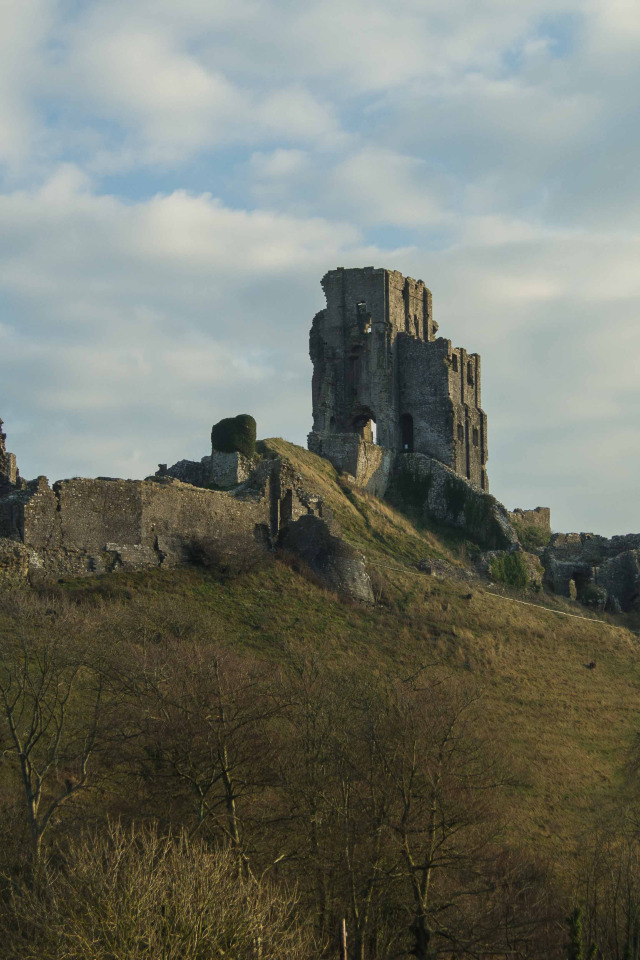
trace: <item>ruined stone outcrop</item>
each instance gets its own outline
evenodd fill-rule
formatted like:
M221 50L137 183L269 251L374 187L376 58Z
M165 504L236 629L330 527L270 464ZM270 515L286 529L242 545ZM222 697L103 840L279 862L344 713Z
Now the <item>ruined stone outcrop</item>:
M315 574L328 586L338 592L364 602L374 602L372 585L366 570L365 557L344 540L332 534L328 525L318 517L307 515L286 526L281 533L278 542L280 547L291 551L304 560Z
M471 485L445 465L434 459L418 453L406 454L399 459L389 495L392 501L411 506L421 512L425 519L436 519L464 530L468 536L486 549L505 549L518 546L518 538L509 520L507 511L495 498Z
M545 581L550 588L560 595L577 599L589 605L604 609L628 611L638 605L640 594L640 534L629 534L607 538L591 533L571 533L567 534L554 534L544 552Z

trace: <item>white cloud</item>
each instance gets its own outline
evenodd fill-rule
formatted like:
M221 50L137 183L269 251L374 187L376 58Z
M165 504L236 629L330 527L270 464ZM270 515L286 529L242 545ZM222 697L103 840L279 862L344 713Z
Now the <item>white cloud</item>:
M2 0L0 7L2 26L0 33L0 165L6 164L12 174L20 164L30 162L29 151L38 140L37 114L33 98L42 69L38 56L53 18L53 10L46 0Z
M640 467L636 432L628 420L639 399L636 382L640 190L637 179L640 132L637 121L640 25L637 7L622 0L448 0L307 0L115 0L107 4L4 0L6 27L0 42L0 161L6 174L0 200L1 412L28 472L142 473L159 460L201 455L212 420L240 409L259 409L262 432L281 432L302 442L310 420L307 324L322 302L318 281L326 269L340 264L393 266L429 282L443 335L483 354L484 397L490 420L490 474L495 492L513 505L549 501L564 527L582 510L610 532L640 525L631 485Z
M451 190L451 186L446 177L425 169L425 163L417 158L403 155L377 146L367 146L348 157L336 167L332 179L332 191L336 202L343 204L354 211L359 221L367 224L386 223L397 225L420 227L438 226L452 219L446 196L440 197L437 193Z
M267 153L259 151L252 155L250 161L253 173L258 179L278 179L297 175L304 170L307 164L307 155L305 151L294 149L287 149L280 148Z
M308 428L310 409L307 354L308 320L323 302L317 279L328 267L353 256L362 263L381 259L380 251L363 245L358 230L350 225L256 211L235 210L208 196L180 192L133 204L94 194L82 173L66 166L37 192L20 191L0 198L0 287L13 306L0 328L0 381L3 385L3 415L26 474L109 473L151 469L157 461L204 454L211 422L242 409L254 410L263 434L285 433L302 441ZM48 426L36 447L14 443L13 410L24 431L40 422ZM102 447L87 446L82 439L85 422L112 439ZM68 462L69 445L58 444L60 422L79 443Z

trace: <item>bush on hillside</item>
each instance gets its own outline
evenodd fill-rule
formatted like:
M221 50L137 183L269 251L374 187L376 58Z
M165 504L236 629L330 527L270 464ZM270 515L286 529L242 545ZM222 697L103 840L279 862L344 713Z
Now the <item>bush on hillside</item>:
M524 589L528 584L529 576L526 564L522 555L520 552L509 553L503 554L493 559L490 565L490 572L493 579L508 586Z
M248 414L242 414L232 418L224 418L213 426L211 433L212 448L217 451L230 453L238 452L249 458L253 457L255 453L256 437L256 420Z
M0 917L0 930L4 955L19 960L36 957L47 960L65 956L74 960L137 960L144 957L172 960L208 960L215 957L232 957L236 960L282 960L304 960L318 952L296 917L295 899L290 892L246 876L232 848L212 850L183 836L162 836L156 827L125 828L110 823L105 833L72 840L57 866L45 865L31 882L11 884Z

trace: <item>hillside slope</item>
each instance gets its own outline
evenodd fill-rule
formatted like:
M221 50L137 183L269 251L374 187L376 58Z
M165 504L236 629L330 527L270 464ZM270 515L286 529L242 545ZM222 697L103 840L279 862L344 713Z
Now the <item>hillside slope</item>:
M512 789L514 829L531 844L542 841L552 855L568 855L606 813L619 784L620 772L640 725L640 649L637 636L626 626L624 617L595 620L580 606L551 596L510 594L483 581L462 579L471 545L448 530L419 529L393 507L344 482L328 462L281 439L264 441L264 450L290 459L306 487L320 494L332 510L345 538L365 554L380 602L373 608L343 601L283 562L272 562L224 581L206 569L124 574L57 584L56 592L92 603L100 599L102 622L143 622L146 634L164 633L172 623L177 633L198 630L212 640L276 659L291 645L314 651L328 662L357 664L374 675L398 675L424 663L433 672L460 676L480 693L485 728L512 758L519 784ZM416 563L427 558L441 562L445 575L422 574ZM2 634L20 627L20 607L2 622Z
M635 625L625 616L596 618L576 604L539 593L509 592L475 575L471 561L476 547L446 528L421 528L393 507L350 485L329 463L282 440L263 441L262 454L287 457L301 477L303 485L323 497L346 539L365 555L377 598L376 606L351 602L327 590L296 558L279 552L228 570L209 557L202 566L105 575L0 591L0 678L6 686L8 670L18 677L23 644L45 663L52 650L72 651L83 672L103 663L110 700L109 731L89 789L54 814L48 843L106 816L189 824L193 813L193 787L184 792L185 776L164 767L165 742L179 742L182 724L195 731L208 730L210 693L195 712L176 695L168 707L163 686L180 681L191 704L198 693L200 663L210 668L224 650L254 669L282 677L266 694L280 703L270 736L281 737L287 709L300 710L302 691L319 676L349 718L351 689L366 700L385 685L420 697L420 690L457 690L474 699L473 724L509 777L500 794L500 843L532 864L543 862L568 903L585 848L603 827L616 821L629 795L628 758L640 727L640 657ZM271 756L269 778L245 799L241 778L238 794L254 856L268 863L268 850L290 842L289 814L269 817L290 788L276 785L282 749L244 741L241 733L237 749L248 750L249 769L262 748ZM21 842L18 763L0 765L0 804L5 811L4 858ZM61 761L45 791L45 801L73 788L75 775ZM162 717L149 699L150 692L170 710L155 747L149 738ZM336 902L321 914L320 929L330 931L342 906ZM74 723L86 722L86 694L73 703ZM313 884L302 899L306 909L320 909ZM298 884L294 855L283 878ZM294 677L297 693L286 695L287 676ZM521 956L550 956L545 948ZM323 703L322 685L311 693ZM189 738L179 748L191 754Z

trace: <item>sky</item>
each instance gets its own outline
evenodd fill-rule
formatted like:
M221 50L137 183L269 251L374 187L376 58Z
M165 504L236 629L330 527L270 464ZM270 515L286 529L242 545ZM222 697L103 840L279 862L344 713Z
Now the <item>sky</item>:
M206 455L212 423L244 411L256 416L259 436L281 436L303 445L312 424L308 327L324 302L319 279L336 266L383 266L423 280L430 287L440 334L482 357L483 407L488 415L490 490L509 507L551 506L553 529L613 534L640 531L640 175L640 5L634 0L281 0L0 0L0 415L23 476L146 476L161 463Z

